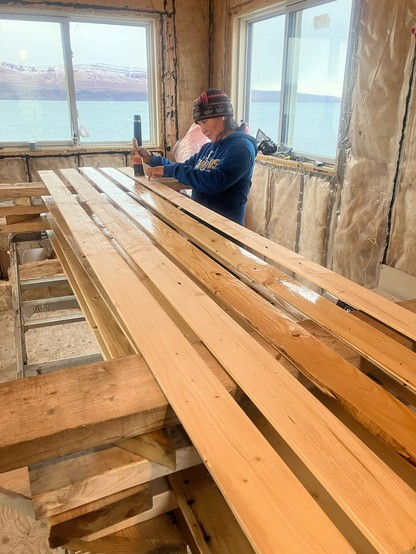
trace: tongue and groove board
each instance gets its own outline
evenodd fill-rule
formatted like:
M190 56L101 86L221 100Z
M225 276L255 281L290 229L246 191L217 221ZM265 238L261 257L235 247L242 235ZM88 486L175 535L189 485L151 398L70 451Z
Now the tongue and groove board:
M43 171L41 175L61 215L57 222L63 232L71 231L70 243L82 253L82 261L88 268L88 273L99 279L101 288L136 344L230 506L256 552L272 553L277 551L299 553L309 551L334 553L353 552L352 548L303 487L201 359L105 236L99 230L53 172ZM416 541L406 535L407 548Z
M319 480L378 551L383 552L405 552L416 545L416 494L402 481L283 369L281 365L255 342L182 272L78 174L70 171L65 174L111 237L133 260L201 338L207 346ZM52 172L42 172L41 175L71 230L83 244L83 255L97 274L120 313L125 318L123 305L117 301L112 285L111 271L107 270L105 282L95 259L104 260L103 252L97 255L98 247L109 255L106 239L91 232L91 221L85 213L80 224L79 206ZM218 460L209 460L198 445L198 441L213 443L213 427L209 426L203 438L191 432L198 409L213 416L217 401L209 408L209 394L204 394L206 373L197 380L200 386L193 394L200 399L191 412L175 394L176 387L182 387L178 374L174 374L176 383L170 380L171 374L157 368L155 375L168 398L170 390L174 400L171 406L179 405L179 417L220 487L223 480L216 472ZM152 369L151 359L156 365L160 358L150 348L151 343L161 351L157 325L152 329L154 316L145 321L143 326L128 322L130 334L133 326L141 331L137 339L140 350ZM234 426L225 409L216 407L217 425L215 435L226 427L228 438ZM228 488L222 491L241 524L241 515L235 508L233 497ZM270 533L267 522L269 508L263 500L260 510L262 522ZM239 483L240 467L237 463L231 471L232 489ZM259 471L263 476L263 468L252 462L251 468L259 478ZM267 453L268 445L265 451L251 459L261 462ZM164 345L170 353L169 337L165 335ZM268 481L272 493L277 478ZM245 443L241 431L248 431L247 427L241 428L239 438ZM246 533L254 546L252 534ZM148 335L143 343L142 333ZM188 383L185 376L183 387ZM131 309L131 296L128 303Z
M371 362L410 389L416 392L416 353L343 310L331 302L252 254L203 225L176 209L171 202L175 202L189 212L197 211L201 206L193 207L194 202L158 183L147 180L136 183L113 168L105 168L104 172L113 178L121 185L136 195L140 202L163 218L172 222L178 230L185 233L193 242L260 292L274 296L278 303L283 301L292 306L326 329ZM205 209L208 223L221 230L228 229L228 222L222 226L222 217ZM413 337L416 328L416 315L398 306L406 315L408 321L415 321L415 326L407 336ZM242 228L239 236L240 244L251 246L250 240L244 241L244 232L249 230ZM396 311L397 305L378 296L373 296L391 305L391 314ZM384 322L393 328L394 319L387 314ZM272 251L274 243L268 241ZM342 277L334 274L333 278Z
M136 181L144 184L150 189L159 194L181 208L207 222L223 233L234 239L243 243L254 252L279 265L317 285L337 298L385 323L403 334L416 340L416 316L400 306L338 274L256 233L233 222L192 201L185 196L169 189L155 181L135 178ZM134 179L132 168L120 168L121 172Z

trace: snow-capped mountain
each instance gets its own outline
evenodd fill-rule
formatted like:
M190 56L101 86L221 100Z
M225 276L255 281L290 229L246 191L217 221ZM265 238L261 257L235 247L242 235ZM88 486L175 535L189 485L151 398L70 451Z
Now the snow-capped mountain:
M118 67L100 64L94 65L82 65L74 67L74 74L77 100L147 100L147 74L145 70L141 69ZM3 62L0 66L0 100L63 100L67 97L64 70L63 66L26 66Z

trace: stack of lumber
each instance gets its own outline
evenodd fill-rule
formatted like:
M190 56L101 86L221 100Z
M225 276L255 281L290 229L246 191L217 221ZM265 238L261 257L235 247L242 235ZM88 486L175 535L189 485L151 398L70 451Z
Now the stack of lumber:
M46 187L41 183L20 183L12 185L6 184L0 184L0 218L4 221L0 221L0 232L16 233L21 232L38 232L49 228L48 222L44 215L47 210L40 196L47 193Z
M0 385L0 468L3 486L19 472L30 480L30 495L24 495L38 518L48 521L51 545L86 552L158 552L233 553L324 553L363 552L408 553L416 550L416 415L410 405L416 391L416 355L412 349L416 336L415 314L209 211L161 183L133 177L131 169L86 169L39 172L49 194L43 198L48 211L48 235L102 351L104 362ZM295 321L300 315L313 321L398 385L408 402L393 395ZM334 304L292 276L302 277L407 337L406 344ZM311 386L305 387L296 377L303 374Z

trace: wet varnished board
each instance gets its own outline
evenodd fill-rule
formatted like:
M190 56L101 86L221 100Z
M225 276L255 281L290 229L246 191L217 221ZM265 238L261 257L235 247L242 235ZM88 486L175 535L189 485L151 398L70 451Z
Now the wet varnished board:
M344 277L273 242L268 239L217 214L181 195L151 180L136 179L140 182L181 208L209 223L222 232L245 244L258 254L282 266L322 288L357 309L361 310L378 319L407 336L411 337L416 341L416 315L408 313L405 309ZM133 171L129 168L119 168L127 175L133 178Z

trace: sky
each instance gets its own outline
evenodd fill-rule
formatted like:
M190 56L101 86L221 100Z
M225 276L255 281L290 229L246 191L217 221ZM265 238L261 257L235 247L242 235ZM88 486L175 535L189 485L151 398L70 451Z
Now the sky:
M337 2L323 4L307 10L303 14L300 33L302 40L297 44L301 46L299 50L299 73L300 77L299 90L306 93L342 95L343 70L346 54L349 25L351 0L338 0ZM251 69L252 89L271 90L280 90L280 81L282 70L283 48L283 41L285 26L285 15L280 15L273 18L259 22L254 24L254 41L255 47L253 64Z
M71 26L71 40L75 64L102 63L127 67L143 69L147 68L145 31L143 27L137 27L79 22L73 22ZM37 21L27 22L2 19L0 23L0 62L6 61L17 64L28 65L63 65L60 29L60 24L55 22L41 22ZM120 51L124 53L120 60Z

